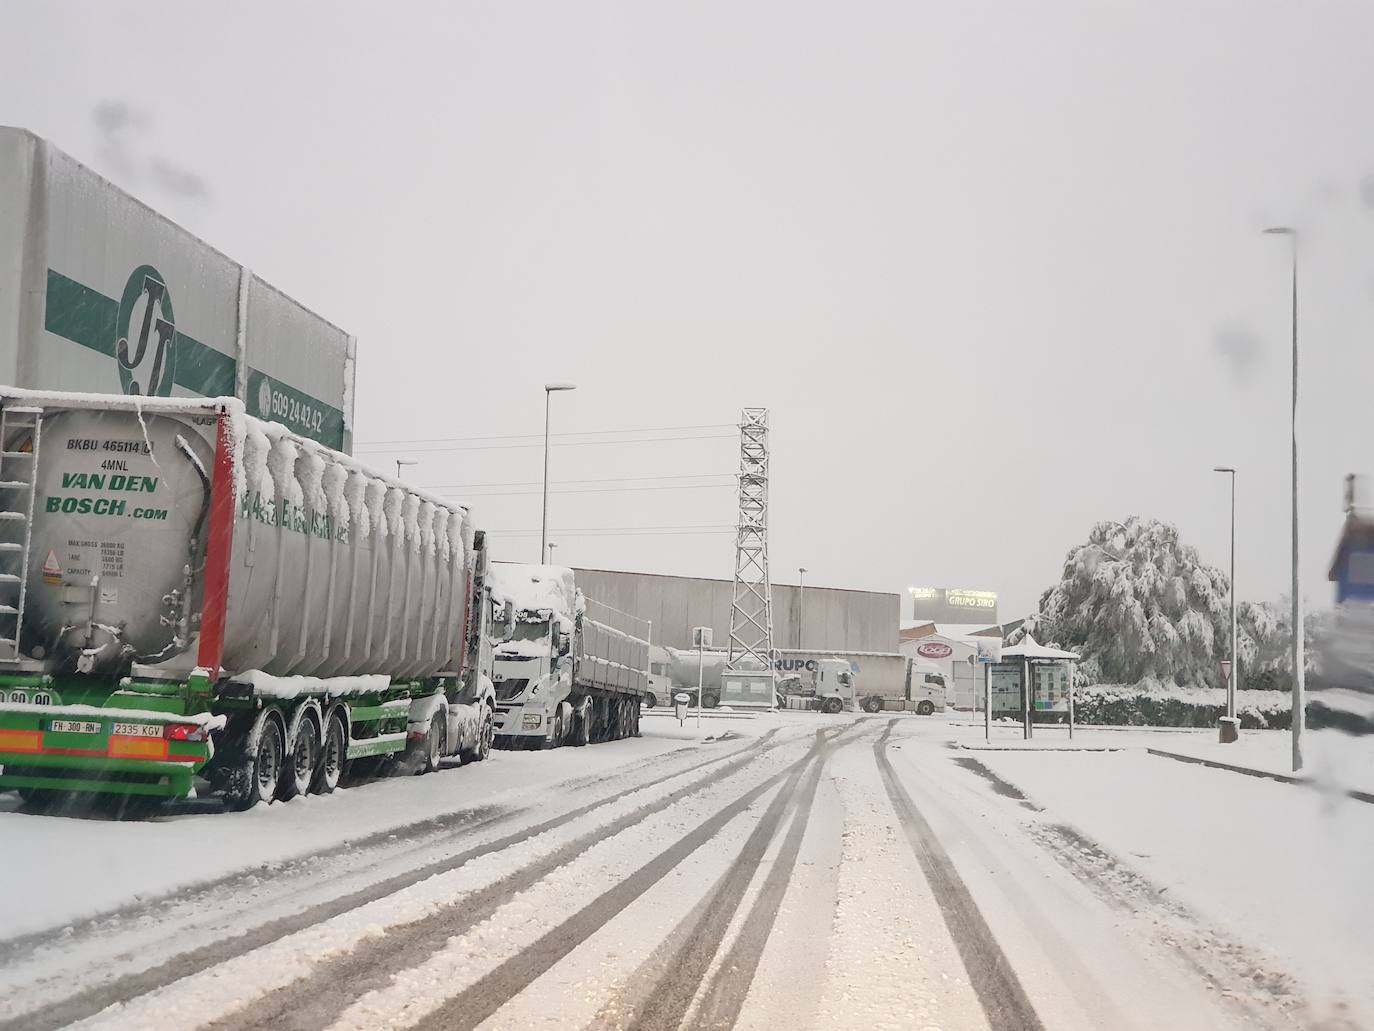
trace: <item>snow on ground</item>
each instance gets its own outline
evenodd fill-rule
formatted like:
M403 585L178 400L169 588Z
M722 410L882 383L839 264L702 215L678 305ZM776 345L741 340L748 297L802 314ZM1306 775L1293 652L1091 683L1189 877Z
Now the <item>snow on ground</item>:
M0 794L0 883L26 885L26 891L0 894L0 922L5 938L46 928L250 867L275 864L369 834L477 805L516 804L563 780L610 773L620 767L687 747L727 731L742 739L767 731L768 727L742 721L683 728L659 726L660 720L645 720L641 738L542 752L493 751L488 761L423 777L389 778L338 791L328 796L310 796L241 813L203 812L164 816L142 821L121 821L23 812L17 794Z
M405 923L439 915L441 908L475 896L505 876L566 844L586 828L568 827L546 832L338 916L239 957L187 981L174 984L84 1022L83 1027L133 1031L160 1023L193 1027L203 1013L227 1014L260 996L307 975L319 961L354 949L361 942ZM615 883L615 872L639 863L665 833L720 806L713 796L730 791L732 778L724 778L671 813L655 814L620 837L597 844L530 889L512 896L493 917L450 945L424 967L402 972L394 992L370 993L354 1006L364 1016L343 1015L341 1026L380 1027L383 1013L402 1014L401 998L419 1014L459 988L459 980L476 977L533 936L524 932L564 918L573 902L586 902L603 886ZM647 801L638 792L598 810L597 820L611 821ZM648 790L664 796L681 781L671 781ZM443 976L430 977L430 967L446 964ZM781 765L781 756L767 761ZM735 781L752 774L734 774Z
M1369 861L1374 852L1374 806L1347 797L1151 755L1143 747L1212 754L1236 763L1238 751L1261 763L1286 749L1289 738L1284 732L1250 732L1243 747L1210 745L1211 735L1095 732L1075 735L1075 744L1090 746L1118 741L1121 750L1077 752L1011 748L968 753L1044 810L1034 818L1045 824L1068 824L1217 927L1260 949L1301 980L1315 1009L1374 999L1374 892L1369 889ZM1354 767L1368 768L1369 756L1356 757L1360 741L1336 743Z
M1021 726L1008 721L994 725L990 742L984 742L983 725L957 719L948 721L952 737L967 748L1028 749L1154 749L1215 761L1268 773L1292 776L1291 736L1288 731L1242 730L1239 741L1221 745L1215 728L1077 727L1071 740L1065 727L1037 726L1030 741L1023 740ZM1304 768L1297 776L1327 790L1374 792L1374 736L1355 736L1333 729L1307 730L1303 736Z
M945 931L941 912L929 890L910 890L926 884L884 790L867 742L841 751L831 761L830 770L843 809L844 819L834 923L827 956L825 987L818 1009L819 1025L881 1028L946 1027L976 1029L988 1026L955 947Z

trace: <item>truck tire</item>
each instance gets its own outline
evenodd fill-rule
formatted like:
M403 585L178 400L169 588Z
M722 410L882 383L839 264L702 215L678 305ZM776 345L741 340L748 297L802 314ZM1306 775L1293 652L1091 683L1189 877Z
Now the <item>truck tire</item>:
M318 794L328 794L334 791L340 781L346 759L347 747L347 733L342 716L337 711L329 717L319 760L311 787L312 792Z
M587 746L591 741L591 726L593 719L593 704L589 697L579 708L574 729L572 744L578 747Z
M833 715L841 712L843 708L843 702L838 698L831 697L824 700L822 706L822 712Z
M437 711L431 719L424 734L418 741L412 740L408 742L398 761L398 772L403 776L414 776L423 775L438 769L445 738L445 725L442 711Z
M876 696L871 696L863 700L862 707L866 713L875 714L880 712L883 706L882 699Z
M308 714L300 719L295 738L281 774L278 779L277 798L283 801L288 801L296 796L308 793L319 763L320 746L318 726Z
M459 754L460 763L464 765L485 760L490 753L494 734L494 720L490 706L483 704L476 743L469 749L460 749Z
M643 704L650 708L656 707L658 703L656 695L652 692L646 694Z
M285 756L285 738L282 721L276 708L267 708L259 714L244 742L246 749L231 768L225 792L226 807L238 811L246 811L261 802L271 804L276 794L278 781L282 775Z
M935 711L934 703L929 700L924 700L919 702L916 708L916 714L923 716L931 716Z
M719 696L709 693L705 693L702 698L702 707L709 709L714 709L720 706L720 701Z
M426 735L425 746L420 773L424 774L436 772L440 769L444 746L447 742L447 717L442 707L433 717Z

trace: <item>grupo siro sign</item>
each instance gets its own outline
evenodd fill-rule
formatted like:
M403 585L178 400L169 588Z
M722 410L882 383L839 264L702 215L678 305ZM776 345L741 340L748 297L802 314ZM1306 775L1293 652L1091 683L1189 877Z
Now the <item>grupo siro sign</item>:
M996 592L961 588L943 588L913 587L908 590L912 600L912 617L917 620L953 623L967 623L985 621L990 624L998 622L997 611L998 597Z

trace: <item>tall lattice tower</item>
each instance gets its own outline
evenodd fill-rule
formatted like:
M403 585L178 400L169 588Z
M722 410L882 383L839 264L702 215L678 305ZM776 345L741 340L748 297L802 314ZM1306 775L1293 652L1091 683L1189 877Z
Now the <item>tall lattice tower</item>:
M769 471L768 412L765 407L742 410L740 425L740 466L738 487L739 509L732 609L726 668L733 670L774 668L772 603L768 559L768 493Z

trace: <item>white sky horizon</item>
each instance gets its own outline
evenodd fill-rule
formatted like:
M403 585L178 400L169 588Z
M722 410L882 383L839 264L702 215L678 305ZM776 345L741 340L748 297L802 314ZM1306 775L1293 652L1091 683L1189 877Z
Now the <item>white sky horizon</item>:
M739 462L728 428L746 405L771 408L773 454L772 579L891 591L914 585L998 590L1003 620L1027 613L1098 519L1165 518L1213 565L1227 566L1228 487L1213 465L1238 467L1238 596L1273 601L1289 589L1288 254L1263 228L1280 222L1301 228L1303 590L1310 606L1326 605L1346 472L1374 472L1368 429L1374 356L1374 140L1361 130L1374 89L1374 6L1331 2L1078 3L955 5L881 3L509 4L307 4L17 3L0 7L0 122L34 130L359 338L356 442L541 433L545 381L572 380L579 390L553 397L555 432L703 426L672 443L555 447L552 478L587 493L553 495L550 516L560 564L729 578L734 553L730 534L576 535L579 528L730 526L736 511L730 488L679 488L695 473L728 480ZM518 483L520 492L468 497L480 526L537 532L542 452L535 446L431 453L400 445L368 454L384 469L397 454L422 458L406 475L419 485ZM493 534L500 557L532 561L538 535ZM654 491L614 492L630 476L657 476Z

